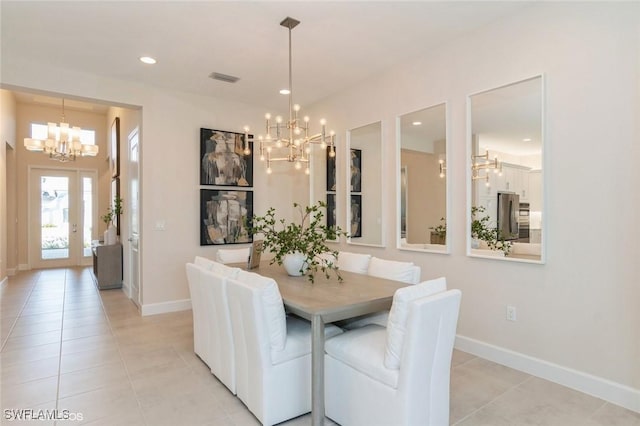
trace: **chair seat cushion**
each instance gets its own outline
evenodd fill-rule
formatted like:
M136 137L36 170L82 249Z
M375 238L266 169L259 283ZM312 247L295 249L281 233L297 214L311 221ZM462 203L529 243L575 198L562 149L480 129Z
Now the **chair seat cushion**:
M386 339L386 329L377 325L367 325L367 326L346 332L330 339L325 342L325 350L328 355L340 361L367 376L373 379L393 388L397 388L399 375L399 370L394 369L390 369L384 366L384 358Z
M362 327L372 324L377 325L383 327L387 327L388 319L389 315L389 311L381 311L379 312L363 316L352 320L347 320L343 323L339 324L342 328L347 330L351 330Z
M280 350L271 349L271 356L272 364L276 365L311 353L312 346L311 329L311 323L303 319L293 316L287 316L286 321L286 339L284 348ZM325 326L325 340L342 333L341 329L330 323Z

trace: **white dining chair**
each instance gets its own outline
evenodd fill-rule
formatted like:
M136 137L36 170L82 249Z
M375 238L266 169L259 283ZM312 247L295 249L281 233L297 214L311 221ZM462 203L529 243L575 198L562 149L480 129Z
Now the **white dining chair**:
M193 320L194 348L194 352L208 365L209 334L207 329L208 325L206 318L206 309L202 292L201 279L201 274L204 270L201 266L191 263L186 263L186 272L191 300Z
M403 282L409 284L417 284L420 282L421 268L411 262L405 262L382 259L373 256L368 264L367 275ZM356 319L346 321L341 324L342 328L353 329L371 324L379 325L383 327L387 326L389 311L382 311L377 313L372 314Z
M309 322L293 316L286 316L282 299L275 280L250 272L241 271L236 279L228 279L228 293L235 352L236 384L237 395L241 400L263 425L272 425L301 415L311 411L311 330ZM328 324L325 328L326 339L342 332L338 327Z
M340 251L338 254L337 263L338 269L341 270L355 273L366 274L369 266L369 263L371 259L371 255L367 254L363 254Z
M194 351L207 365L211 371L232 393L236 394L235 375L235 363L233 342L227 294L227 278L236 276L239 270L238 268L231 268L213 261L213 270L209 270L193 264L187 264L187 273L191 295L194 333Z
M449 406L450 368L461 298L460 290L440 291L444 283L428 282L396 290L387 329L373 324L344 333L325 341L325 399L327 416L342 426L379 425L411 426L416 425L444 426L449 424Z
M250 253L250 246L245 248L235 249L218 249L216 253L216 260L221 263L225 264L232 263L247 263Z

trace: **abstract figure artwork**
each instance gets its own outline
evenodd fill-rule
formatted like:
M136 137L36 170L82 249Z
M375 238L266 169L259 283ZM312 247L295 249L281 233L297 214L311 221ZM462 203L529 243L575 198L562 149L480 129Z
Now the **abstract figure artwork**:
M253 186L253 141L245 145L245 134L200 128L200 156L201 164L200 185L235 186L249 187ZM248 146L249 150L245 151Z
M200 245L237 244L253 242L253 238L247 227L251 222L253 215L253 191L235 191L200 189L201 215Z

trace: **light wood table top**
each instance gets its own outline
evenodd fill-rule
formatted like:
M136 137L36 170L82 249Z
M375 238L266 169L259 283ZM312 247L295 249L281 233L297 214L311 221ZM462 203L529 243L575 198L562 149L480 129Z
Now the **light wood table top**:
M321 316L324 323L328 323L389 309L392 303L393 295L397 289L408 286L404 283L345 271L340 271L343 281L339 282L334 272L330 272L329 280L321 273L315 274L315 282L311 283L306 276L296 277L289 276L282 266L275 264L271 265L267 262L261 262L259 267L251 271L274 279L277 283L285 305L290 312L309 320L315 315Z

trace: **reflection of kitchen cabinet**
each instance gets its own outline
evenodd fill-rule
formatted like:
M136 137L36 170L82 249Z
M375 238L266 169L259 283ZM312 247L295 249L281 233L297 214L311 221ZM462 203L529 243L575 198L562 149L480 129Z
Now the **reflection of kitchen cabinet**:
M484 179L474 181L476 188L477 194L482 197L487 196L496 196L498 192L507 191L517 193L520 197L520 202L529 202L530 194L529 168L522 166L506 163L502 163L502 173L494 173L494 170L490 169L485 172L489 175L489 186L487 187Z
M529 168L505 163L503 165L504 187L503 189L507 191L514 192L520 196L520 202L528 202L530 194L529 181Z
M542 211L542 181L541 170L532 170L529 174L529 193L530 211Z

